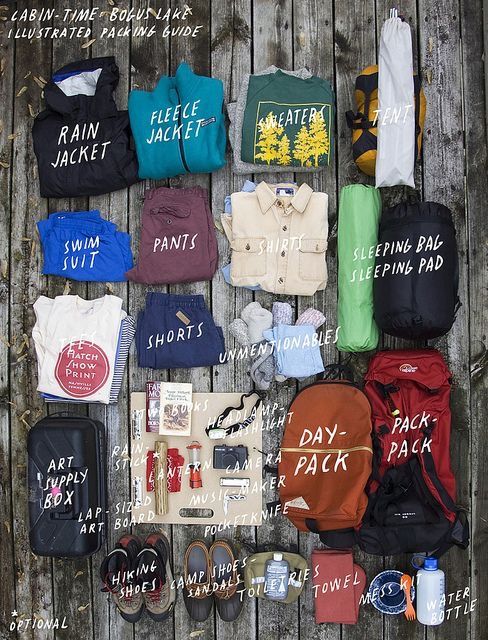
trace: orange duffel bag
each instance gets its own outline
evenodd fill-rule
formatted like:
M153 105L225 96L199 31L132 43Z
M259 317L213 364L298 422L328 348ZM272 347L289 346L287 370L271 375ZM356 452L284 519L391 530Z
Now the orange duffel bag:
M367 505L366 486L371 474L373 453L372 440L371 408L367 396L350 380L342 379L346 372L344 367L333 365L325 370L327 377L302 389L294 398L289 408L289 420L286 426L281 444L278 473L281 483L279 496L283 512L299 530L315 532L356 529L360 524Z

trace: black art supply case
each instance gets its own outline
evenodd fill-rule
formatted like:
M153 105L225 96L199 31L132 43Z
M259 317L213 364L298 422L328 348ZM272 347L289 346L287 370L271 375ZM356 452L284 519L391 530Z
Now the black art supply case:
M104 538L106 507L106 472L104 426L101 422L86 417L70 415L46 416L30 430L28 437L28 464L30 539L31 548L35 555L57 557L85 557L99 551Z

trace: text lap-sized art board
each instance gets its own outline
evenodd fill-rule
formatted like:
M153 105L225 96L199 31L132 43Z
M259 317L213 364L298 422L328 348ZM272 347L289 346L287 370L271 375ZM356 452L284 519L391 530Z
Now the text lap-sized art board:
M239 406L242 393L196 393L192 394L191 435L186 437L162 435L146 431L146 393L131 393L131 406L132 437L131 441L132 513L133 521L143 523L190 524L219 525L225 527L244 525L258 526L262 524L262 496L263 490L262 469L264 462L261 455L263 422L261 406L254 409L251 402L246 402L244 409L232 411L222 424L223 427L250 417L255 410L255 417L251 424L232 435L220 440L210 439L204 430L213 424L227 407ZM157 514L156 497L157 470L152 479L147 469L159 442L164 442L167 450L178 449L178 454L184 458L181 476L181 490L177 492L168 492L166 514ZM224 444L235 447L240 445L247 447L248 461L243 469L237 470L233 468L213 469L213 447ZM200 444L201 479L202 487L190 488L190 451L186 448L196 442ZM235 483L235 486L224 486L221 479ZM240 488L239 481L243 479L246 486Z

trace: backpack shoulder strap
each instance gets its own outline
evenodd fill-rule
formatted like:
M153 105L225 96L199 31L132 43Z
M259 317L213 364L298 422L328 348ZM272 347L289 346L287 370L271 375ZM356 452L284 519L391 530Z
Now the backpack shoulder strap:
M352 528L330 531L323 531L319 533L320 541L329 548L338 549L349 549L358 543L358 536L356 530Z

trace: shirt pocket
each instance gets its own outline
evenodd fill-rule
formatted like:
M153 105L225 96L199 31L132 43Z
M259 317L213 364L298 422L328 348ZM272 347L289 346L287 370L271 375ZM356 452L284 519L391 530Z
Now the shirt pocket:
M301 279L309 281L322 281L326 280L327 275L325 255L327 244L327 240L322 238L308 238L300 240L299 247L299 275Z
M233 240L231 244L232 251L231 270L231 277L238 278L252 276L263 276L266 272L266 263L265 238L239 238Z

